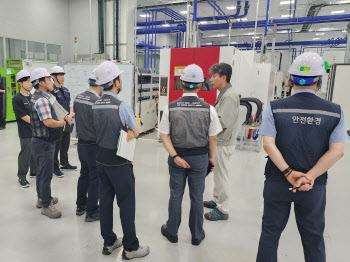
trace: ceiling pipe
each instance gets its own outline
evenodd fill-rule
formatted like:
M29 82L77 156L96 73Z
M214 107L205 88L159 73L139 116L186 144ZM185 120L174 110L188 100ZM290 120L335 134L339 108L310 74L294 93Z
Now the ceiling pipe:
M277 19L269 20L268 26L273 26L275 23L277 26L286 25L291 25L308 24L306 23L313 24L318 24L336 22L341 22L350 21L350 14L346 14L344 15L321 16L313 17L307 17L284 19ZM200 30L204 31L229 29L229 24L225 23L218 24L200 25L199 28ZM177 27L157 28L157 33L172 33L178 31L182 31L182 32L186 31L186 26L175 26ZM250 21L248 22L237 22L232 24L232 28L254 28L255 24L255 21ZM258 27L265 27L265 20L260 20L257 24ZM137 29L137 34L145 34L145 29ZM197 18L197 21L200 21L201 18Z

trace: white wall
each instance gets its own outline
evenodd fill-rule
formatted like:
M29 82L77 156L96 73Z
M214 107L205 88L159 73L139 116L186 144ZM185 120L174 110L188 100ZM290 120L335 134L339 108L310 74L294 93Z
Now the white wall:
M0 25L0 36L11 38L61 45L62 47L62 59L64 63L69 58L68 45L69 47L68 35L67 33L69 29L69 15L68 17L69 4L68 0L16 0L1 0Z
M91 0L91 26L90 23L90 5L89 0L69 0L69 29L68 33L69 39L69 49L68 51L69 61L72 61L74 56L75 48L74 38L77 37L78 39L78 54L90 54L90 44L92 54L99 52L98 29L98 0Z

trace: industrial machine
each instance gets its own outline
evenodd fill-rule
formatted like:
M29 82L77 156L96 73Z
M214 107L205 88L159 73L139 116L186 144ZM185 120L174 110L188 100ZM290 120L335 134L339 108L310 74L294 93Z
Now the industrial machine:
M13 109L12 102L13 97L20 91L16 78L17 73L23 68L22 64L22 60L14 59L7 59L6 62L6 68L0 68L0 75L2 78L6 78L6 96L6 122L15 121L16 119Z
M349 117L350 113L349 94L348 96L349 91L348 86L348 81L350 73L350 64L335 64L331 66L330 75L330 79L328 82L326 97L327 100L331 101L340 105L344 113L345 117ZM350 121L345 121L347 131L350 136Z
M205 81L203 87L198 93L199 98L212 105L215 103L218 93L216 89L213 89L210 83L210 77L209 70L212 65L223 62L231 65L233 70L231 80L231 84L242 97L253 97L258 99L265 104L272 100L275 87L276 69L274 65L267 63L255 63L254 60L255 51L242 51L231 46L224 47L212 47L169 49L164 49L160 50L160 89L158 122L160 122L164 108L170 103L181 97L182 92L179 78L184 68L189 65L194 63L198 65L203 69ZM239 122L241 124L246 121L246 114L242 111ZM258 109L257 105L253 102L252 107L252 114L255 115Z
M158 112L159 92L159 75L150 74L146 74L136 73L135 78L137 84L135 88L134 103L134 110L136 117L140 122L139 129L140 127L140 133L144 133L153 129L156 127L158 119L157 116Z

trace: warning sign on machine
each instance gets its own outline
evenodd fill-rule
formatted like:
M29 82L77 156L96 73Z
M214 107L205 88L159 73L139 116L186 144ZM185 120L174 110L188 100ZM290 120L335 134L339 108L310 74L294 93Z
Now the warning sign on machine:
M186 67L187 66L176 66L174 69L174 76L181 76L183 71Z

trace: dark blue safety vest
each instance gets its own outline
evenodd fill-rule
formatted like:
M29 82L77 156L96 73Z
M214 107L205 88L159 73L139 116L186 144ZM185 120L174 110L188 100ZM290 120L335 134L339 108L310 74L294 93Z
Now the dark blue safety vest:
M185 155L192 155L205 154L209 152L209 137L210 115L210 105L199 98L195 96L185 96L169 104L170 137L173 145L176 151L180 156Z
M107 165L115 166L129 163L131 162L116 155L120 133L121 130L127 131L126 126L123 125L119 114L119 107L122 102L116 98L105 93L100 99L96 101L92 108L93 110L93 117L94 125L96 132L96 142L98 146L97 148L96 161L102 164Z
M35 108L35 102L41 98L42 98L46 99L48 104L50 106L52 119L57 120L59 120L58 119L55 112L53 107L48 99L38 92L34 92L33 96L31 98L31 109L30 113L31 123L32 136L36 138L38 138L49 141L56 141L58 140L60 136L61 128L50 128L44 125L43 121L41 121Z
M52 92L51 92L56 98L60 105L62 105L65 110L69 113L70 111L70 100L71 102L70 94L69 90L66 87L62 86L59 88L54 85L54 88ZM62 88L62 92L61 90Z
M276 145L287 163L292 169L301 172L306 173L315 166L318 161L329 149L329 140L332 133L340 121L341 114L341 110L340 106L331 102L324 100L313 94L309 93L298 93L288 98L274 101L271 102L271 108L273 115L277 132L276 137ZM265 175L267 179L287 182L283 174L272 161L269 157L265 169ZM326 184L327 180L327 172L316 179L315 184Z

